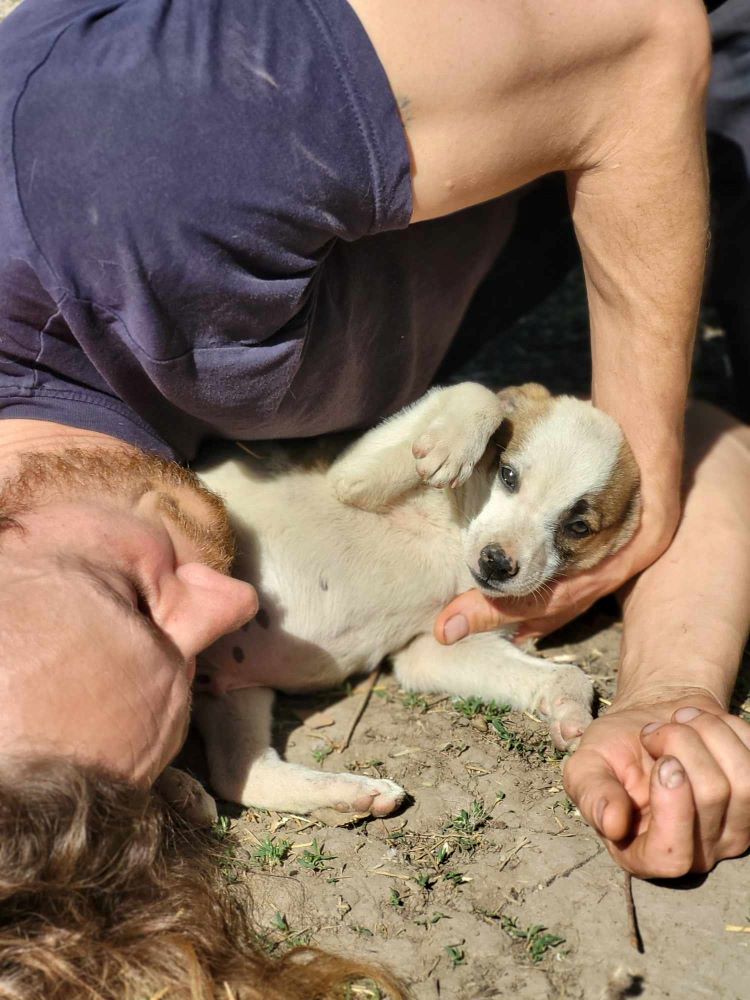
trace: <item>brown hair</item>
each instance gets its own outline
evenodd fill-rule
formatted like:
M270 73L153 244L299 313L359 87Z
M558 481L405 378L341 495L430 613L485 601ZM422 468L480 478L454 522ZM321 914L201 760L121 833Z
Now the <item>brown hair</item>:
M261 950L241 901L231 896L220 875L216 837L192 827L151 790L138 789L123 780L64 759L3 759L0 763L0 997L18 1000L133 1000L319 1000L346 996L351 983L371 978L392 997L404 1000L406 994L391 976L364 964L301 947L275 960Z

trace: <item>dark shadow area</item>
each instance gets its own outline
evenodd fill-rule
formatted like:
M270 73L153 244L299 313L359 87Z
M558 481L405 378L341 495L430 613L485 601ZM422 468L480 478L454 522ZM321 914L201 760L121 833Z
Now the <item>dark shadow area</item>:
M550 636L538 640L536 647L540 650L565 644L573 644L580 643L611 627L621 616L619 604L615 596L611 595L599 600L587 611Z
M742 149L735 142L715 133L708 133L712 186L712 251L705 299L715 309L720 326L726 331L726 339L733 379L725 406L742 420L750 422L750 273L750 182Z

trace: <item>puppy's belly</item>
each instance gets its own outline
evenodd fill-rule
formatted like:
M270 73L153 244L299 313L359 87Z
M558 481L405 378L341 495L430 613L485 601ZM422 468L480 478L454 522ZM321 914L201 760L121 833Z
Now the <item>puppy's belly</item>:
M239 687L266 686L289 692L301 692L334 686L353 674L372 671L387 655L400 649L420 632L429 632L442 602L433 600L409 600L391 580L389 600L368 587L366 581L331 575L321 588L319 577L297 571L284 574L277 565L271 573L245 567L247 578L257 582L260 599L260 609L257 617L237 632L218 641L203 655L204 675L210 676L210 687L216 695Z

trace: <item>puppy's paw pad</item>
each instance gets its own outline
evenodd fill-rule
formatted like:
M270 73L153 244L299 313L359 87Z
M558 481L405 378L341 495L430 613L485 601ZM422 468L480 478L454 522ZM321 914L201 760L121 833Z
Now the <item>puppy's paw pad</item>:
M592 720L591 707L593 696L593 687L589 678L576 665L571 665L555 673L537 707L539 712L550 723L550 735L556 748L569 751L575 749L581 736Z
M423 482L435 488L458 487L468 479L484 449L480 449L475 441L468 441L461 432L439 425L433 425L413 443L412 452L416 462L416 470Z
M355 778L346 797L336 802L334 807L340 812L369 813L375 817L385 816L396 810L404 802L405 792L401 787L387 779L372 779L360 776L351 776Z
M583 733L592 721L592 716L590 712L588 702L582 702L562 697L557 699L552 705L551 712L547 713L550 720L550 734L554 745L558 750L572 751L577 748Z
M571 718L560 720L554 720L550 725L550 734L553 744L558 750L572 752L578 747L583 733L592 720L590 715L579 714Z

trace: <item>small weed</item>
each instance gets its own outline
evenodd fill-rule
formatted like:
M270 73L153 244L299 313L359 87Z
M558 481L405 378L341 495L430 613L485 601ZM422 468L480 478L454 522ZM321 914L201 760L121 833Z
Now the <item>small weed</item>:
M437 911L429 917L416 918L413 923L426 928L430 925L433 925L437 923L442 919L450 919L449 915Z
M251 855L252 860L268 868L279 866L285 861L289 854L292 846L290 841L283 839L275 842L271 837L266 836L255 851Z
M414 878L417 884L426 892L431 890L434 885L436 880L435 877L428 872L419 872Z
M317 839L312 842L311 849L306 849L298 859L298 864L302 868L318 872L328 869L328 866L324 863L335 859L335 855L328 855L323 853L324 845L319 845Z
M403 908L405 901L397 889L392 888L390 892L389 901L389 905L395 909Z
M553 810L560 809L565 815L569 816L577 813L577 808L573 802L567 797L556 801L553 806Z
M510 706L506 704L498 705L495 701L483 702L480 698L473 697L469 698L459 698L453 699L452 703L455 710L465 717L471 719L479 715L484 716L488 722L496 718L501 718L506 715L512 710Z
M247 862L237 857L237 846L230 837L231 831L231 821L228 816L222 815L213 826L212 833L217 845L217 860L220 872L225 882L229 885L233 885L239 883L243 874L248 870Z
M442 864L454 853L454 846L446 841L441 845L440 845L435 853L435 860L438 865Z
M230 817L224 814L219 816L217 820L213 825L212 832L215 838L220 841L226 839L231 830L231 821Z
M523 734L516 732L507 725L506 717L512 710L509 705L499 705L494 702L483 703L479 698L471 698L463 699L459 698L452 701L454 709L466 718L471 719L479 715L483 716L496 735L505 743L507 749L525 758L536 756L546 759L562 759L564 754L549 747L546 742L532 742L525 738Z
M311 750L311 755L317 764L322 764L325 759L334 752L334 747L329 743L322 743Z
M408 709L415 710L422 714L426 713L429 707L429 704L425 698L414 692L406 692L402 697L402 704Z
M465 964L465 953L461 943L453 945L449 945L444 948L451 962L452 968Z
M464 874L457 871L450 871L443 874L443 879L455 886L463 884L467 881L472 881L468 880Z
M367 937L374 937L374 932L370 929L361 925L351 925L351 929L360 936Z
M490 816L490 812L481 800L473 800L468 810L464 809L460 811L457 815L451 818L444 826L444 830L451 830L465 834L472 834L484 827Z
M565 939L557 935L546 933L547 929L544 925L532 925L525 929L519 927L517 919L506 916L500 916L501 927L509 936L526 941L526 950L531 960L535 964L543 959L550 948L554 948L564 943Z
M386 839L389 841L394 841L399 840L404 838L406 834L403 828L387 832Z
M488 809L481 800L473 800L468 809L463 809L457 814L449 818L443 826L443 832L447 834L450 841L450 851L444 851L440 849L446 857L456 848L467 853L471 853L476 850L481 840L480 831L484 828L491 816L493 806Z
M297 933L292 933L286 916L277 910L270 922L273 930L279 932L283 935L279 940L269 933L259 932L256 937L257 942L263 951L271 955L278 953L279 949L285 950L310 944L310 933L308 929Z

